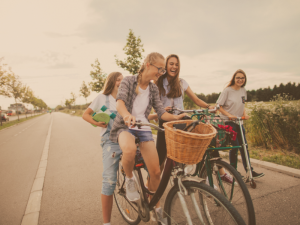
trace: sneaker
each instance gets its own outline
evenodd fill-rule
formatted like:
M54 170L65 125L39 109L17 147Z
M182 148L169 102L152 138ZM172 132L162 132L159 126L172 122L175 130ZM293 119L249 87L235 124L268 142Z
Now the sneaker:
M210 186L208 176L206 179L206 183L209 187ZM218 187L214 184L214 189L218 191Z
M262 173L258 173L254 171L252 171L252 173L253 179L257 179L264 176L266 174Z
M158 208L160 209L157 209L156 214L156 216L153 209L151 212L151 220L154 221L160 222L162 225L167 225L167 218L163 218L163 213L162 208ZM157 215L157 219L156 221L156 217Z
M229 174L225 173L222 177L221 175L221 180L227 183L232 184L233 183L233 179Z
M136 182L134 178L126 178L126 196L129 201L136 201L140 199L140 196L137 190L137 186Z

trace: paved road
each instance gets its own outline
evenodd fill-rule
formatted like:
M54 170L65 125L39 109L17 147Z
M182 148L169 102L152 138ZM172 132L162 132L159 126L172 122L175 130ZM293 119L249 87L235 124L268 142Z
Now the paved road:
M102 156L100 145L99 130L77 117L61 113L52 113L52 115L47 114L22 123L14 127L0 131L0 224L21 224L34 179L38 169L50 124L52 123L48 161L43 191L39 221L40 225L53 224L102 224L101 193ZM257 224L299 224L300 218L299 214L300 208L300 179L261 168L254 169L264 172L266 176L257 181L257 189L249 189L253 200L256 213ZM126 224L114 204L112 220L112 224Z

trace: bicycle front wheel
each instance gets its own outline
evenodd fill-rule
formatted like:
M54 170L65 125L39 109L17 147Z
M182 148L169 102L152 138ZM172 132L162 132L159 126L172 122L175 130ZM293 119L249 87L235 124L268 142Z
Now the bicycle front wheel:
M125 176L125 172L122 167L121 163L119 163L119 168L117 174L117 178L116 187L114 193L114 198L117 206L122 216L127 223L133 225L138 225L141 220L138 213L138 207L136 203L132 202L129 201L126 197Z
M227 198L234 206L238 211L248 225L256 225L255 213L252 200L249 192L246 185L237 170L228 163L218 159L210 161L213 181L213 183L216 187L215 188ZM232 183L223 180L219 178L220 174L219 173L219 168L223 168L227 174L231 177L234 182ZM200 172L200 177L208 181L206 168L204 165Z
M183 184L186 189L187 189L188 193L187 195L181 195L178 185L173 186L167 196L164 208L165 214L168 221L168 225L173 224L200 224L231 225L233 224L244 225L245 223L242 218L237 211L229 201L221 194L206 184L192 181L184 181Z

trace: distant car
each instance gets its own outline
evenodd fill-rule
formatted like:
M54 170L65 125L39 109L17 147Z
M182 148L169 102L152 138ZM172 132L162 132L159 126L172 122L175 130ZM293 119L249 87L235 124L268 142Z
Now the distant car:
M6 121L4 122L8 121L9 121L9 120L8 116L4 113L1 113L2 121Z

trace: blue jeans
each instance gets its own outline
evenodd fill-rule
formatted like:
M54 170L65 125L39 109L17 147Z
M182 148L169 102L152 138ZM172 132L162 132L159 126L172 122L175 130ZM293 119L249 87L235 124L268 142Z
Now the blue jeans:
M120 145L109 140L109 133L108 133L101 137L101 143L103 159L103 171L102 178L103 176L102 187L102 194L109 196L113 194L116 185L117 177L117 173L119 166L120 154L121 156L122 152L119 146Z
M140 142L140 143L150 141L154 141L153 136L151 131L145 131L135 130L129 129L128 132L132 134L134 136L139 138Z
M243 142L242 143L242 138L240 129L239 125L233 122L226 122L226 125L230 125L235 132L237 132L237 136L235 141L231 141L232 146L242 146ZM231 165L235 165L237 162L237 153L238 149L234 149L230 151L229 155L230 163ZM244 150L243 148L239 148L243 164L245 171L247 171L247 165ZM247 144L247 140L246 139L244 126L242 124L242 129L244 137L245 144ZM249 162L252 171L254 169L251 167L249 153L248 149L248 145L246 145Z

